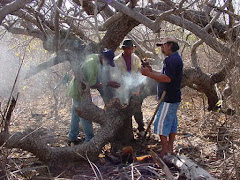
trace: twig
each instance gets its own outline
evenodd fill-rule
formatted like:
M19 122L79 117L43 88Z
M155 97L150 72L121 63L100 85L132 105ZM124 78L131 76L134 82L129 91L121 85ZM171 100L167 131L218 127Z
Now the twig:
M102 174L101 173L99 169L96 164L95 164L92 162L91 161L92 164L97 170L101 178L101 180L103 180Z
M95 168L97 169L98 173L99 173L100 177L101 180L103 180L103 178L98 168L96 168L96 165L90 161L90 159L89 159L86 151L86 158L87 158L87 160L89 163L97 179L99 179L97 172L96 171ZM95 165L95 166L94 165ZM95 167L95 168L94 167Z
M39 127L34 130L19 140L22 141L30 135L37 131L38 130L43 127L43 125Z
M11 91L10 96L8 100L6 108L3 115L4 115L4 118L6 114L9 107L10 99L11 101L12 95L14 90L19 76L21 68L25 58L27 48L25 48L24 54L20 65L18 69L18 70L14 83ZM30 43L32 39L33 41L33 37L30 41Z
M150 169L149 166L147 167L139 167L139 169L143 169L148 171L152 173L158 177L158 178L162 178L163 177L159 175L159 173L154 170Z
M134 168L139 175L140 175L139 180L142 176L142 175L140 171L135 167Z
M86 19L80 19L73 16L71 16L67 14L61 9L59 8L54 0L52 0L52 2L57 11L58 11L62 14L69 18L76 20L82 21Z
M17 102L18 97L18 93L16 99L12 98L12 100L7 112L6 115L4 128L4 132L7 134L9 134L9 128L11 116Z

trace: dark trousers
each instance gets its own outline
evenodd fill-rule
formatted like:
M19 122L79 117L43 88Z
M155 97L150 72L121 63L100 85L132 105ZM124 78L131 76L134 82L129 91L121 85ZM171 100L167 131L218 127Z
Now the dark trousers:
M136 113L133 115L135 119L136 123L137 122L138 126L138 130L139 132L142 131L146 130L144 128L143 116L141 108L142 107L143 99L142 97L141 99L141 95L138 99L139 103L136 107L137 109L136 108Z

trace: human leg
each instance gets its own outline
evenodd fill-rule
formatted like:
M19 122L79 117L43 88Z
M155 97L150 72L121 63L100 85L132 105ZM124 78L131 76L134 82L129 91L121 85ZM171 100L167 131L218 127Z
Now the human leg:
M177 134L178 121L177 114L177 110L179 106L180 103L173 103L172 106L172 114L173 120L171 130L169 136L168 147L168 151L171 153L173 153L173 148L176 134Z
M76 141L79 133L79 123L80 119L78 115L76 114L75 109L76 105L78 102L74 100L73 100L72 104L71 117L70 128L68 136L69 141Z
M84 118L80 118L81 123L82 125L83 131L86 137L85 138L85 142L87 142L91 140L94 136L93 130L93 126L91 121L83 119Z
M161 144L162 148L160 153L160 157L162 157L166 154L168 153L168 137L167 136L159 135L160 136Z
M138 103L136 107L137 107L136 113L134 115L135 121L136 121L138 125L138 129L139 133L143 132L144 135L144 129L145 131L143 119L142 109L141 109L143 101L143 97L142 99L139 95L138 97Z
M169 153L173 153L173 144L175 139L176 133L171 133L169 134L168 147L168 151Z
M157 114L155 118L154 127L154 133L159 134L160 136L162 147L162 149L160 155L161 157L165 154L169 152L173 152L173 145L175 138L175 137L177 130L177 118L176 114L177 110L179 104L171 103L165 103L165 102L160 105L160 106Z

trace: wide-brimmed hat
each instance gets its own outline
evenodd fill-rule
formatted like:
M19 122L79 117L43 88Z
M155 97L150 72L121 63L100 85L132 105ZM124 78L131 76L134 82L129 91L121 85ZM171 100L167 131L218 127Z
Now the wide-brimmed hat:
M173 37L167 37L165 38L161 38L159 42L156 43L156 46L160 46L167 43L172 43L170 42L175 43L179 44L178 43L177 40Z
M106 49L101 52L101 53L108 62L110 66L115 67L114 58L114 51L113 51L109 49Z
M133 41L131 39L127 39L123 41L122 48L132 47L136 47L133 43Z

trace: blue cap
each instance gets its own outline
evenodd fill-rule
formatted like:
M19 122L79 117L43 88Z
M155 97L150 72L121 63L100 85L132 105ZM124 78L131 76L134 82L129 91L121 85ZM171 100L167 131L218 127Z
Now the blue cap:
M101 54L105 57L103 58L106 58L107 59L109 64L113 67L115 67L114 60L114 51L113 51L109 49L104 49L106 50L103 50Z

